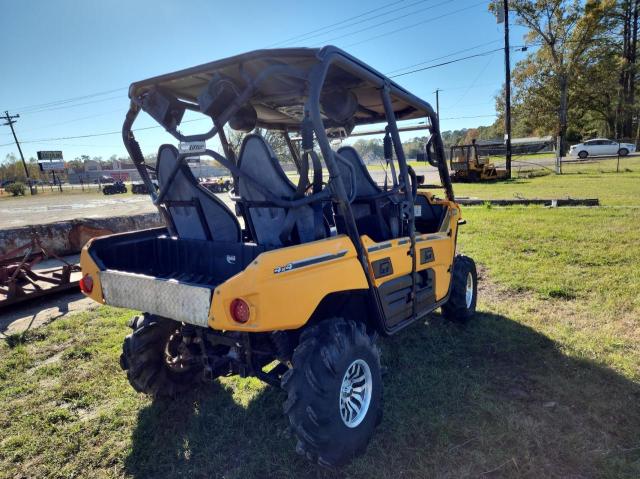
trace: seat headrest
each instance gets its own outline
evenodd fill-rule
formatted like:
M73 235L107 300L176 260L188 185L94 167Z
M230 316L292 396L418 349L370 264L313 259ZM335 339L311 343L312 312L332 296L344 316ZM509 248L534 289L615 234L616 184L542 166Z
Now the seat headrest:
M382 191L370 175L364 162L355 148L348 146L342 146L337 152L344 160L349 162L353 168L355 174L356 198L376 195ZM350 169L338 161L338 165L345 178L345 182L348 182L347 178L350 178L351 174Z

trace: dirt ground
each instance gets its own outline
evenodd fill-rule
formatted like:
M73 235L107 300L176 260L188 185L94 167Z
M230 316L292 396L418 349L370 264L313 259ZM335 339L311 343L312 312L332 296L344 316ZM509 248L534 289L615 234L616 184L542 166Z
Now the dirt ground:
M90 218L141 214L155 211L155 208L147 196L137 196L107 197L93 193L76 194L53 194L25 197L7 198L0 201L0 228L7 228L69 220L76 218Z
M44 297L38 300L0 309L0 336L8 336L35 329L54 320L59 319L71 313L93 309L99 306L96 302L86 297L76 289L72 292L66 292L47 297Z

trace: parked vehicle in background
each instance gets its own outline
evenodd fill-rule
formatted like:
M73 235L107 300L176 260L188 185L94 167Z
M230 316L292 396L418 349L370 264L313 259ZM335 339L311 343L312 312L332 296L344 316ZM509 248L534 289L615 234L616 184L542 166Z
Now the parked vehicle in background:
M203 186L212 192L215 193L227 192L231 190L232 186L232 180L227 177L218 177L214 178L208 178L201 182L202 186Z
M149 192L148 188L144 182L136 182L131 185L133 195L134 194L148 194ZM159 187L157 181L158 180L152 180L152 182L154 186L156 191L158 191Z
M581 159L585 159L589 156L609 156L614 155L627 156L628 154L636 151L636 145L632 143L625 143L613 140L599 138L586 141L582 143L571 146L569 152L569 156L576 156Z
M122 181L115 181L111 184L108 184L103 187L102 191L104 195L119 194L127 193L127 188Z

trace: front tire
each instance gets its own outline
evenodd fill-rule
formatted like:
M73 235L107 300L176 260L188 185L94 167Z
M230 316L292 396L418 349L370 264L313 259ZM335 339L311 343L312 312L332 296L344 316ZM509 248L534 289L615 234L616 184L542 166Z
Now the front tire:
M155 397L174 397L178 394L194 388L203 378L202 365L197 361L186 364L178 361L180 347L184 348L180 331L180 323L172 320L148 314L133 317L129 324L133 331L124 340L120 363L122 369L126 371L129 382L136 391L148 394Z
M588 156L588 152L583 150L578 153L578 157L583 160L587 158Z
M475 262L469 257L462 255L457 255L454 260L451 278L450 294L449 299L441 308L443 314L446 319L463 323L468 321L475 315L477 300L477 272Z
M618 152L618 155L623 157L628 155L629 154L629 150L625 148L620 148Z
M284 411L298 440L296 450L313 462L331 468L341 466L356 456L364 452L382 416L382 384L379 351L373 338L367 334L364 324L339 318L326 320L304 332L292 358L293 367L282 377L282 386L288 396L284 404Z

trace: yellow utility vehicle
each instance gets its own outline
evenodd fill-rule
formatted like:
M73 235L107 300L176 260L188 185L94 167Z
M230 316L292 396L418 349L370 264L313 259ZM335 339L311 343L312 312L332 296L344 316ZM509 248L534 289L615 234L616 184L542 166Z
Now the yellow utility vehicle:
M394 334L440 307L446 319L464 321L474 316L478 280L472 259L455 253L458 227L463 224L460 207L455 203L437 120L432 107L359 60L332 46L319 49L296 48L255 51L131 84L130 105L123 127L123 141L167 227L93 238L82 251L82 290L96 302L143 311L130 322L133 332L125 338L120 363L134 389L155 396L174 397L203 381L226 375L255 376L286 391L284 410L298 441L297 450L320 465L339 466L364 450L381 418L383 385L377 337ZM422 156L438 169L443 195L436 198L407 164L397 122L424 119L431 134ZM381 187L372 177L357 151L343 140L358 126L382 124L386 159L394 176ZM193 154L210 157L228 169L235 180L229 203L235 202L236 212L196 181L184 159ZM146 162L131 128L141 110L149 114L180 142L180 146L160 145L156 162ZM256 128L280 132L299 171L297 184L285 174L277 156ZM178 129L186 110L209 118L210 130L189 136ZM247 132L238 151L234 151L227 138L228 130ZM224 154L205 145L216 136ZM151 186L150 173L158 177L159 191ZM294 146L290 132L301 138L299 149Z
M507 179L507 171L496 167L490 160L489 155L479 155L478 146L474 139L471 144L452 146L450 150L450 166L453 173L451 177L452 181L457 182L487 182Z

